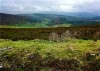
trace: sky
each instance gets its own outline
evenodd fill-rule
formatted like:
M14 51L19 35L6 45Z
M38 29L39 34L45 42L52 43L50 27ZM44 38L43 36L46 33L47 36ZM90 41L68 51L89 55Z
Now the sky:
M82 12L91 13L95 13L99 14L100 12L100 0L0 0L0 13L4 13L19 14L27 14L25 13L30 14L28 13L42 12L46 11L47 12L66 12L64 13L71 12Z

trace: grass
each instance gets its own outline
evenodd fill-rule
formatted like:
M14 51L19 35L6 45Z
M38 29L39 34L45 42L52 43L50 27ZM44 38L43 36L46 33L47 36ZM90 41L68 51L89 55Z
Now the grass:
M41 67L37 65L39 65L38 62L42 60L44 60L41 62L45 62L48 61L49 58L49 61L52 61L53 58L53 61L57 59L58 59L58 63L60 59L61 60L65 59L69 60L74 59L81 61L79 62L84 64L84 59L83 59L85 54L89 52L90 53L95 52L93 51L100 48L100 40L96 41L96 42L92 40L88 40L76 39L69 39L63 42L56 42L44 40L38 40L38 39L26 41L22 40L16 41L0 39L0 56L3 60L3 56L8 55L10 59L14 60L12 59L16 58L15 59L19 58L19 63L21 60L24 64L24 62L27 63L29 61L30 63L30 59L28 60L27 58L31 55L34 54L39 54L35 56L38 57L39 57L40 54L41 58L36 59L37 63L35 64L34 63L29 66L34 65L35 65L39 67L40 67L40 70L46 71L47 69L50 70L53 68L51 67L45 67L45 66L41 68ZM9 60L8 60L4 58L3 62L0 62L2 64L4 64L4 66L9 68L9 67L11 63L11 61L9 64ZM21 71L21 69L17 70L19 68L13 70ZM31 68L29 68L30 70L28 71L32 71ZM23 68L22 71L25 71ZM41 60L38 61L38 59L39 59ZM37 71L39 70L34 70ZM2 61L1 59L0 61ZM21 64L20 62L19 64ZM73 69L72 71L74 71ZM4 49L5 48L7 49ZM17 57L14 57L15 56ZM63 64L63 61L62 62Z
M0 25L0 28L18 28L16 26L12 26L4 25Z
M43 23L36 23L34 24L28 24L16 25L10 26L12 25L0 25L0 28L47 28L51 27ZM70 27L72 25L68 24L64 24L60 25L61 24L53 26L52 27L52 28L57 27Z
M16 25L10 26L12 25L8 26L10 25L0 25L0 28L35 28L35 26L30 24L29 25L23 24L25 25ZM37 26L37 28L38 28L38 27Z
M20 49L24 49L32 51L38 51L41 55L45 56L46 53L50 53L55 55L56 58L64 58L65 56L65 59L68 55L68 50L73 50L72 55L76 53L76 51L79 51L80 55L81 54L85 52L91 51L91 50L99 48L100 44L100 40L99 40L96 42L95 42L92 40L83 40L79 39L81 40L77 39L72 39L68 40L65 42L57 42L42 40L32 40L26 41L20 40L18 41L4 40L1 39L0 42L0 48L4 48L9 47Z

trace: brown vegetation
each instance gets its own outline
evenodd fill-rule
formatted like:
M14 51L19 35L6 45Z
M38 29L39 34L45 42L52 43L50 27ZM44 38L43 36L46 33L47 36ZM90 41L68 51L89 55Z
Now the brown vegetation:
M91 39L95 40L100 39L100 26L96 25L98 26L86 26L72 27L65 27L51 28L0 28L0 38L9 39L16 40L20 40L18 39L22 40L26 40L39 39L52 40L57 41L61 41L66 39L64 38L72 38L87 39Z

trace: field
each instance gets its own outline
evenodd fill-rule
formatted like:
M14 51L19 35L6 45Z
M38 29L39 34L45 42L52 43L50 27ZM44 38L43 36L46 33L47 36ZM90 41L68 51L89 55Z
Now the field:
M100 71L100 40L96 41L91 40L73 39L67 39L66 41L62 42L57 42L44 40L40 40L38 39L25 41L23 40L14 41L6 39L0 39L0 71Z

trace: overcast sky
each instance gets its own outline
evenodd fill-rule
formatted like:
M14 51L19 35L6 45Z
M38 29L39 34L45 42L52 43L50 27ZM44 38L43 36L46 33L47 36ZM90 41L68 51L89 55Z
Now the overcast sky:
M0 0L0 12L3 13L10 13L14 14L31 13L45 11L60 12L83 12L94 13L98 13L99 15L100 9L100 0Z

